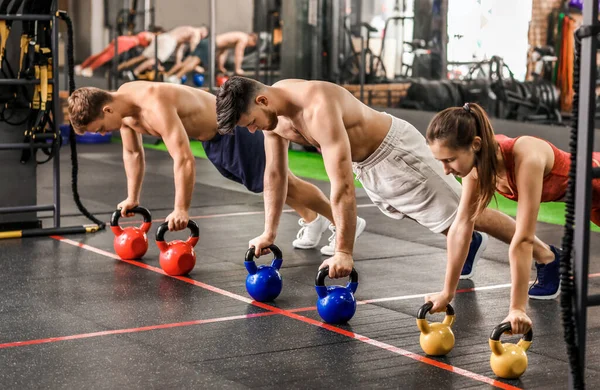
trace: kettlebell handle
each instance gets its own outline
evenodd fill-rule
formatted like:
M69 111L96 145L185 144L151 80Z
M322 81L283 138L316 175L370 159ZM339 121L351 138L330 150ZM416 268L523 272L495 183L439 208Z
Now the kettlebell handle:
M423 305L419 308L417 315L417 324L421 332L427 334L430 332L430 328L429 323L426 319L426 314L433 308L433 304L430 300ZM442 323L450 327L453 325L455 318L455 312L453 307L449 303L446 307L446 314L444 319Z
M268 247L272 252L274 256L274 259L282 259L282 251L274 244L273 244ZM245 261L250 262L254 261L255 257L255 247L250 247L247 251L245 255Z
M424 319L426 318L426 314L433 308L433 303L430 301L424 304L418 311L417 315L417 319ZM454 308L449 304L448 304L446 308L446 315L449 316L454 316L455 314Z
M150 229L152 218L149 210L140 206L138 206L126 211L142 215L144 223L140 228L146 232ZM121 217L121 209L116 209L113 213L111 217L110 223L110 227L119 228L115 230L123 231L121 230L119 225L119 221Z
M490 340L499 341L502 334L506 332L512 331L512 328L510 322L506 322L500 324L493 329L490 336ZM523 335L522 340L526 342L531 342L533 338L533 332L531 328L528 332Z
M250 247L245 254L245 259L244 264L250 276L256 274L259 269L254 260L256 247ZM268 247L272 251L274 258L270 266L278 270L281 268L283 260L282 257L282 251L275 245L273 244Z
M329 267L327 266L318 271L315 280L315 288L319 297L320 298L324 298L328 295L329 291L325 284L325 277L327 277L329 273ZM354 267L349 276L350 280L345 287L347 289L352 293L355 294L358 286L358 274Z
M187 240L186 243L192 246L195 246L198 240L199 236L199 227L196 222L192 220L188 220L187 228L191 230L190 236ZM166 233L168 230L168 222L163 222L158 228L156 234L156 242L164 242L165 240L164 238Z
M315 286L325 286L325 278L328 276L329 272L329 267L327 266L318 271L315 280ZM350 283L358 283L358 274L354 267L350 274Z
M500 341L500 336L504 333L512 330L510 322L506 322L500 324L493 329L490 336L489 343L490 348L493 354L500 356L504 353L505 349ZM533 332L531 328L521 339L517 344L517 346L521 347L524 351L528 350L531 344L533 336Z

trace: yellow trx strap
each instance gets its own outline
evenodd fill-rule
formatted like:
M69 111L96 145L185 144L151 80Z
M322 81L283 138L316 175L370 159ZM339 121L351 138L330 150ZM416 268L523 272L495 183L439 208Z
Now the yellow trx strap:
M5 53L6 44L10 31L10 27L7 26L6 21L7 20L1 20L0 23L0 68L2 67L2 63L3 57Z

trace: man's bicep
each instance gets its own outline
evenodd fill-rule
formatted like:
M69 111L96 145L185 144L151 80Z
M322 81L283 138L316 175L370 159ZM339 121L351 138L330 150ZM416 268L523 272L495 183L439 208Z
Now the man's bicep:
M334 146L340 144L346 144L349 152L349 144L348 135L343 120L341 111L338 105L334 104L326 98L322 98L322 101L314 111L309 128L310 135L314 138L322 149L328 146Z
M198 44L200 43L201 39L195 38L194 38L190 41L189 45L190 51L191 51L195 50Z
M165 136L163 136L163 141L169 153L174 160L193 159L193 154L192 154L189 140L182 126L175 126L170 128Z
M338 181L348 183L353 179L350 141L342 117L341 112L338 106L326 103L319 107L313 115L313 119L311 124L312 136L321 148L325 166L327 173L333 183Z
M345 143L343 138L341 138L336 141L332 141L321 147L325 168L332 183L336 182L338 180L347 181L352 179L352 169L351 156L347 139Z
M244 50L248 43L248 39L246 35L245 37L241 37L236 44L236 49L239 50Z
M324 105L316 110L313 116L310 127L311 131L311 135L320 146L324 159L328 159L333 161L340 160L346 160L351 161L351 151L349 137L342 118L341 111L334 106Z
M120 130L121 137L124 150L131 153L135 153L139 152L143 150L142 139L141 134L139 134L129 127L130 126L123 125Z
M265 150L267 167L271 167L279 171L286 171L288 162L287 155L288 151L289 141L275 133L265 131L264 134Z

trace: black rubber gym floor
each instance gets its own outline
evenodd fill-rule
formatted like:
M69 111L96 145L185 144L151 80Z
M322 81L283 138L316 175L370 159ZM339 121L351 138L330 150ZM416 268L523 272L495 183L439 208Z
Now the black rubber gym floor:
M200 241L196 247L197 265L188 277L168 277L160 269L154 235L160 220L172 211L174 190L171 159L166 153L148 150L142 204L151 210L155 222L150 233L150 247L142 261L122 261L115 255L111 230L87 235L1 240L0 317L0 387L4 388L385 388L566 388L568 381L568 366L558 300L529 302L528 311L535 325L527 372L518 380L501 380L490 370L489 332L508 314L509 286L508 246L492 239L472 281L461 281L454 303L456 347L444 358L428 357L421 351L415 317L427 294L441 289L445 268L445 240L410 221L397 221L387 218L371 205L362 190L357 190L359 213L367 222L366 230L356 243L355 257L359 280L357 313L346 326L323 325L316 310L315 274L324 257L317 250L293 250L291 243L299 228L296 215L288 210L283 215L277 243L283 252L283 291L273 304L254 303L245 290L246 271L242 263L248 240L263 232L262 198L221 177L207 160L197 160L197 181L190 215L200 226ZM126 191L120 144L79 146L80 195L86 207L106 222ZM588 318L587 387L600 386L600 313L590 308ZM87 223L75 208L71 195L69 152L64 148L62 163L63 226ZM590 272L590 293L600 293L600 235L593 233ZM38 202L51 201L50 166L39 168ZM560 244L562 227L540 224L537 235L551 243ZM187 232L167 233L167 240L186 237ZM139 222L139 217L121 220L125 223ZM316 183L328 193L328 183ZM515 342L517 338L504 336L503 341ZM440 322L441 314L427 318ZM328 243L324 234L321 245Z

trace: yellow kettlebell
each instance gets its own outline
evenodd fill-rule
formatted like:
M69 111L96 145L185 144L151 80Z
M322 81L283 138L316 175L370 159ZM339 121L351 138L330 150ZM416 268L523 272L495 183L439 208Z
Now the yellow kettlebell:
M426 314L430 311L433 306L433 302L426 302L419 310L417 316L417 325L421 332L420 337L420 344L422 349L427 355L436 356L440 356L448 354L454 346L455 342L455 337L451 328L455 320L455 313L453 307L448 303L445 317L442 323L437 322L430 324L425 318Z
M532 342L533 333L531 329L525 334L517 344L509 343L501 343L500 336L506 332L511 331L511 324L507 322L499 325L494 328L490 336L489 343L491 350L490 364L493 371L498 377L506 379L515 379L520 377L526 371L528 364L528 360L526 352L529 348Z

